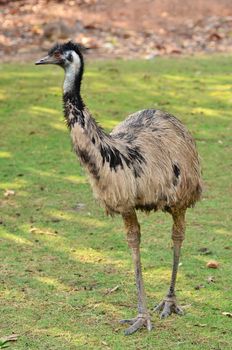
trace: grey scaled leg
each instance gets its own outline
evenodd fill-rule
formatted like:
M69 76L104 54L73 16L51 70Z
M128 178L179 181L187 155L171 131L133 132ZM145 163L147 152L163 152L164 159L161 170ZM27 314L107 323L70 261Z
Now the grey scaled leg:
M154 311L161 311L160 318L165 318L174 313L181 315L183 315L183 311L177 304L175 292L175 288L176 280L178 269L180 254L182 243L184 239L185 233L185 211L180 212L172 214L174 223L173 224L172 234L173 244L173 266L172 271L171 282L169 290L164 300L159 304L155 307Z
M126 323L131 326L125 330L125 335L129 335L135 332L139 329L145 326L149 331L152 329L152 326L149 313L148 312L146 304L146 300L144 286L142 275L142 271L140 257L140 228L135 211L124 215L123 216L125 225L127 232L127 238L128 244L132 251L132 255L134 266L136 284L137 288L138 298L138 316L131 319L121 320L120 323Z

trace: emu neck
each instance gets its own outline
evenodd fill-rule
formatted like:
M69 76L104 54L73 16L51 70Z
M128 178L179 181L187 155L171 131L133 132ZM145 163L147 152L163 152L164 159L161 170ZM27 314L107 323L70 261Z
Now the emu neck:
M81 81L80 77L78 75L73 79L70 74L66 74L63 95L64 109L64 115L68 126L70 130L74 149L80 161L92 178L97 181L99 180L99 174L100 170L96 164L101 164L102 160L101 149L102 151L102 146L109 142L110 138L96 122L86 107L81 97L80 91ZM71 82L73 87L72 89L66 90L65 87L70 87Z
M92 136L93 133L104 135L103 131L97 124L95 120L91 115L85 106L85 105L81 96L81 83L83 72L83 68L75 73L75 67L69 66L65 71L65 77L63 91L64 112L66 121L68 126L71 130L75 127L77 128L79 125L81 128L83 133L88 137Z
M73 103L77 108L81 110L85 107L80 94L81 84L81 83L83 71L77 71L76 67L74 66L70 66L66 68L65 69L65 77L63 87L63 96L64 104L66 104L66 101L72 101L72 105Z
M75 88L76 82L78 79L78 74L75 74L75 67L73 66L69 66L69 67L65 69L65 76L63 88L64 93L67 93L73 91Z

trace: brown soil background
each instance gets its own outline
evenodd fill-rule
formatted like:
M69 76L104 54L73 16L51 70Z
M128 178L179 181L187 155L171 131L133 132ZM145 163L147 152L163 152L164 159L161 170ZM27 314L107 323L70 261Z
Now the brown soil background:
M184 0L114 0L68 0L62 1L48 0L14 1L0 0L0 61L26 61L31 59L52 46L55 42L66 41L70 39L81 43L88 47L90 55L95 58L112 58L116 57L129 58L140 58L151 59L158 55L208 53L219 52L232 52L232 0Z

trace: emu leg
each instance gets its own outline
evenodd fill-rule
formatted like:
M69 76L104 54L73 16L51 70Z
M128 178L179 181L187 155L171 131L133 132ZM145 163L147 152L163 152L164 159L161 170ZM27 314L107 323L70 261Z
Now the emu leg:
M185 229L185 211L177 214L173 214L173 219L174 221L172 233L173 245L174 243L173 250L173 264L171 280L170 287L166 297L162 302L155 307L154 311L162 311L160 315L161 318L165 318L174 313L181 315L183 315L183 311L177 304L175 292L175 288L176 280L178 269L180 254L182 243L184 239Z
M150 331L152 328L150 317L147 309L146 302L144 286L142 275L142 271L140 257L140 227L138 222L137 217L135 212L128 214L123 216L124 221L127 231L127 239L129 247L132 249L132 255L134 266L136 284L137 288L138 298L138 316L135 318L127 320L121 320L120 323L127 323L131 325L130 327L125 330L125 335L129 335L135 332L144 326Z

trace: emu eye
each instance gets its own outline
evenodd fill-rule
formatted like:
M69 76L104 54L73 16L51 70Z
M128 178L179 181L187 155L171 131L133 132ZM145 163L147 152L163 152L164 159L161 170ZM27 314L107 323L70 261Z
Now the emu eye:
M71 53L69 53L67 57L67 61L68 59L71 63L73 61L73 57Z
M57 49L54 53L54 57L58 59L60 58L60 53Z

